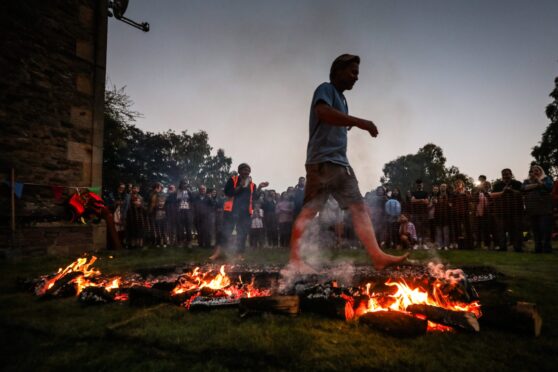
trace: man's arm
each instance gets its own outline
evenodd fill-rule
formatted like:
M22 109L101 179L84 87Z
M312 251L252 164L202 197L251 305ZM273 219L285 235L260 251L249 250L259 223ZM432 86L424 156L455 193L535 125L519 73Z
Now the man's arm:
M323 101L316 103L315 108L317 117L320 122L325 122L330 125L344 127L356 127L369 132L372 137L376 137L378 135L378 131L375 125L372 121L367 120L348 115L330 106Z

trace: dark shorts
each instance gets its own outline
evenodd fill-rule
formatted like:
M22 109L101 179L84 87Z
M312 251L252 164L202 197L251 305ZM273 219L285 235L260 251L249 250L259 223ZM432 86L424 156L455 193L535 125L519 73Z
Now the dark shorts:
M317 210L321 209L330 195L334 197L342 209L346 209L352 204L362 202L363 199L358 186L358 182L351 166L347 167L329 162L325 163L306 165L306 173L307 171L304 199L304 205Z

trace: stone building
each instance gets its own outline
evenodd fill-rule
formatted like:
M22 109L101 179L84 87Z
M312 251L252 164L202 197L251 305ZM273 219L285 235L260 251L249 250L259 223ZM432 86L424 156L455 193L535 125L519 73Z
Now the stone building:
M107 33L107 0L26 0L22 1L1 1L0 6L0 111L0 248L3 254L77 254L84 251L104 249L105 245L105 227L103 223L81 225L68 222L65 201L74 190L66 186L101 187L102 170L103 121ZM15 173L15 181L24 185L21 196L15 198L15 231L12 225L11 176L12 168Z

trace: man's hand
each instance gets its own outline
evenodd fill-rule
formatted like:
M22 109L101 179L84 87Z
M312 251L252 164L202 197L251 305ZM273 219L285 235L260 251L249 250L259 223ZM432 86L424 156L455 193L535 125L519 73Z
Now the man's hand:
M261 182L258 187L260 189L267 187L269 184L269 182L265 181L267 182Z
M379 133L377 128L375 124L371 121L363 119L359 119L359 120L356 125L357 127L361 129L369 132L372 137L377 137L378 133Z

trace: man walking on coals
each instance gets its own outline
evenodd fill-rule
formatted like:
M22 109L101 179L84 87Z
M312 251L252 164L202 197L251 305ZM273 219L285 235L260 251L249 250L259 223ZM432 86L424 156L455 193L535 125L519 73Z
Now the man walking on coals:
M366 131L373 137L378 136L378 130L373 122L348 115L348 107L343 92L352 88L358 79L360 58L354 55L344 54L334 60L330 70L330 82L322 84L315 90L311 105L309 127L309 140L307 148L306 170L307 174L303 208L295 221L291 238L291 248L290 263L297 269L310 269L301 261L300 254L301 239L307 225L318 213L331 194L342 208L350 210L355 232L363 244L373 262L374 267L378 270L404 262L409 254L402 256L394 256L386 254L380 249L353 170L349 163L346 155L347 145L347 131L353 127Z
M262 182L256 187L250 175L251 169L248 164L243 163L238 166L238 175L232 176L227 182L225 186L224 192L227 199L224 204L223 209L223 231L217 239L217 243L213 254L209 259L214 260L224 257L223 249L230 252L232 235L235 226L237 231L236 238L237 250L240 256L244 252L246 240L251 224L251 217L255 201L259 199L261 189L269 186L268 182Z

